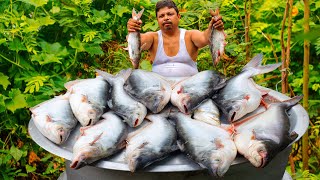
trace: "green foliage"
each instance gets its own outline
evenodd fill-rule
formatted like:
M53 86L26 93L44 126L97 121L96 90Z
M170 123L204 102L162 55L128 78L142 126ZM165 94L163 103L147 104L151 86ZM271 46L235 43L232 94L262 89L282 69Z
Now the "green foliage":
M123 69L131 67L128 54L124 49L128 45L125 41L127 33L126 26L127 21L131 16L131 11L133 7L137 10L145 9L142 19L143 23L142 32L159 30L155 14L155 0L113 0L109 1L99 0L28 0L8 1L0 0L0 119L0 146L0 179L8 179L31 178L36 175L41 178L56 179L63 170L64 164L63 159L52 155L48 153L33 142L27 134L27 125L30 119L30 113L28 109L42 102L65 92L64 84L73 79L94 77L96 68L103 69L111 73L115 73ZM197 58L199 70L213 69L229 77L238 73L245 64L245 46L250 45L250 54L264 53L264 63L274 63L277 58L281 61L280 30L286 1L276 0L258 0L252 1L250 33L250 42L245 44L244 35L244 2L233 0L220 0L215 2L204 0L176 0L181 16L180 27L188 29L206 30L210 18L209 9L220 8L220 13L223 17L228 44L225 49L225 54L218 65L213 67L208 47L201 49ZM289 83L293 94L302 94L303 72L303 40L308 39L311 43L309 94L309 115L313 124L310 128L310 172L301 171L301 161L296 162L298 178L307 177L311 178L319 176L319 164L320 154L318 149L319 135L320 81L318 77L320 72L319 57L320 53L319 20L320 2L311 0L310 33L303 34L303 1L296 1L294 7L297 11L293 18ZM281 79L280 70L256 77L256 81L264 86L276 89L278 83ZM140 68L151 70L147 52L143 52ZM32 153L37 154L39 159L35 162L29 161ZM266 36L273 40L271 45Z

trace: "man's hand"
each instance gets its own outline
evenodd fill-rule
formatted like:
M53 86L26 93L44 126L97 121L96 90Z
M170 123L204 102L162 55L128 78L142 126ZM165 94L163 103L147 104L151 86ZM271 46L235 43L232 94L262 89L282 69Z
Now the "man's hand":
M132 32L139 31L141 30L141 26L142 22L143 21L139 20L138 21L131 18L130 18L127 23L127 28L128 32Z
M224 28L224 24L222 20L222 16L220 16L219 11L219 9L218 9L215 11L214 11L210 9L210 13L212 17L208 28L211 29L213 28L211 27L213 27L218 30L223 30Z

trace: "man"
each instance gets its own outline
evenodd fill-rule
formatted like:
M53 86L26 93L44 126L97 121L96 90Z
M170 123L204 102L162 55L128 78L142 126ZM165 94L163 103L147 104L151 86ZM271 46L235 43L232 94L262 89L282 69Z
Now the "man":
M180 15L177 7L173 1L168 0L157 1L156 8L156 16L160 30L156 32L148 32L141 35L141 46L143 43L143 50L148 50L149 52L152 64L152 71L164 76L175 77L179 77L192 76L198 72L196 61L199 49L209 44L209 38L212 28L212 26L220 30L223 29L223 24L221 15L216 18L212 17L208 27L205 31L180 29L179 26ZM142 20L137 21L130 18L127 25L128 32L133 32L141 29Z

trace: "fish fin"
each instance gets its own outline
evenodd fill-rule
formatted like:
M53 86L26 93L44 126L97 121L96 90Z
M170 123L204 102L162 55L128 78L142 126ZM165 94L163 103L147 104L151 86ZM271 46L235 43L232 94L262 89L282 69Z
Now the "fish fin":
M263 54L261 53L255 56L243 67L242 71L246 71L252 68L256 69L256 71L252 71L252 73L251 77L259 74L263 74L274 70L279 67L282 63L271 64L262 66L261 64L263 59Z
M125 148L128 143L126 140L123 140L122 142L118 144L117 149L121 149Z
M201 163L197 162L198 165L202 168L207 169L207 167Z
M79 132L80 130L80 136L84 136L85 134L85 130L89 129L91 126L83 126L85 127L80 127Z
M103 79L105 79L108 83L113 84L115 76L114 78L114 75L110 74L107 72L97 69L95 70L98 74L99 75L103 77Z
M279 103L283 104L285 106L285 110L286 108L287 110L299 103L299 102L303 97L303 95L298 95L300 96L296 96L288 100L286 100Z
M82 94L81 101L82 102L88 102L88 97L87 96Z
M135 9L134 7L132 10L132 18L135 18L137 14L136 10Z
M138 148L138 149L142 149L143 148L148 144L150 143L148 142L143 142Z
M214 143L218 149L224 148L224 146L220 138L215 138L214 141Z
M119 72L119 73L115 75L115 79L119 78L120 77L124 79L125 82L129 77L131 74L133 70L130 68L127 69L124 69Z
M72 86L80 82L85 81L85 79L78 79L76 80L70 81L64 84L64 87L69 90Z
M90 145L91 146L98 141L101 137L103 133L103 132L98 135L98 137L97 135L91 143L89 143Z
M125 50L128 51L129 49L129 47L122 48Z
M46 115L46 121L48 122L52 122L53 121L50 115Z

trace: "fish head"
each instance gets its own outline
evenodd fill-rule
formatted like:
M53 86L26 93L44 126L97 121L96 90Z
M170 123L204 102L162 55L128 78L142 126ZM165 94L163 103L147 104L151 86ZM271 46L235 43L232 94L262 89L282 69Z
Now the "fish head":
M48 138L52 141L57 144L61 144L66 141L70 133L70 129L69 131L63 124L55 123L49 123L47 127L48 129L46 130L48 134Z
M129 126L132 127L136 127L140 125L143 121L146 116L147 112L147 111L146 107L142 104L141 103L137 103L137 104L136 108L137 107L132 114L130 114L127 118L131 120L131 121L128 122Z
M156 157L156 155L152 153L152 150L147 148L141 149L139 148L135 150L128 156L128 163L129 169L131 172L135 172L138 169L144 168L145 167L151 163L154 157Z
M70 168L74 169L78 169L97 160L97 156L98 158L101 154L101 152L97 146L86 144L87 145L77 149L76 150L74 146L74 154L75 154L70 165Z
M256 167L261 168L266 166L277 153L278 152L277 150L278 144L271 140L253 140L251 145L248 149L248 153L246 158Z
M224 107L226 110L226 114L229 122L233 122L239 119L248 113L247 112L246 110L247 108L247 102L249 102L245 99L236 99L238 100L233 100L226 104L226 106Z
M99 119L103 113L103 108L93 104L87 103L80 103L78 106L77 116L75 113L75 115L81 124L83 126L87 126L94 125Z

